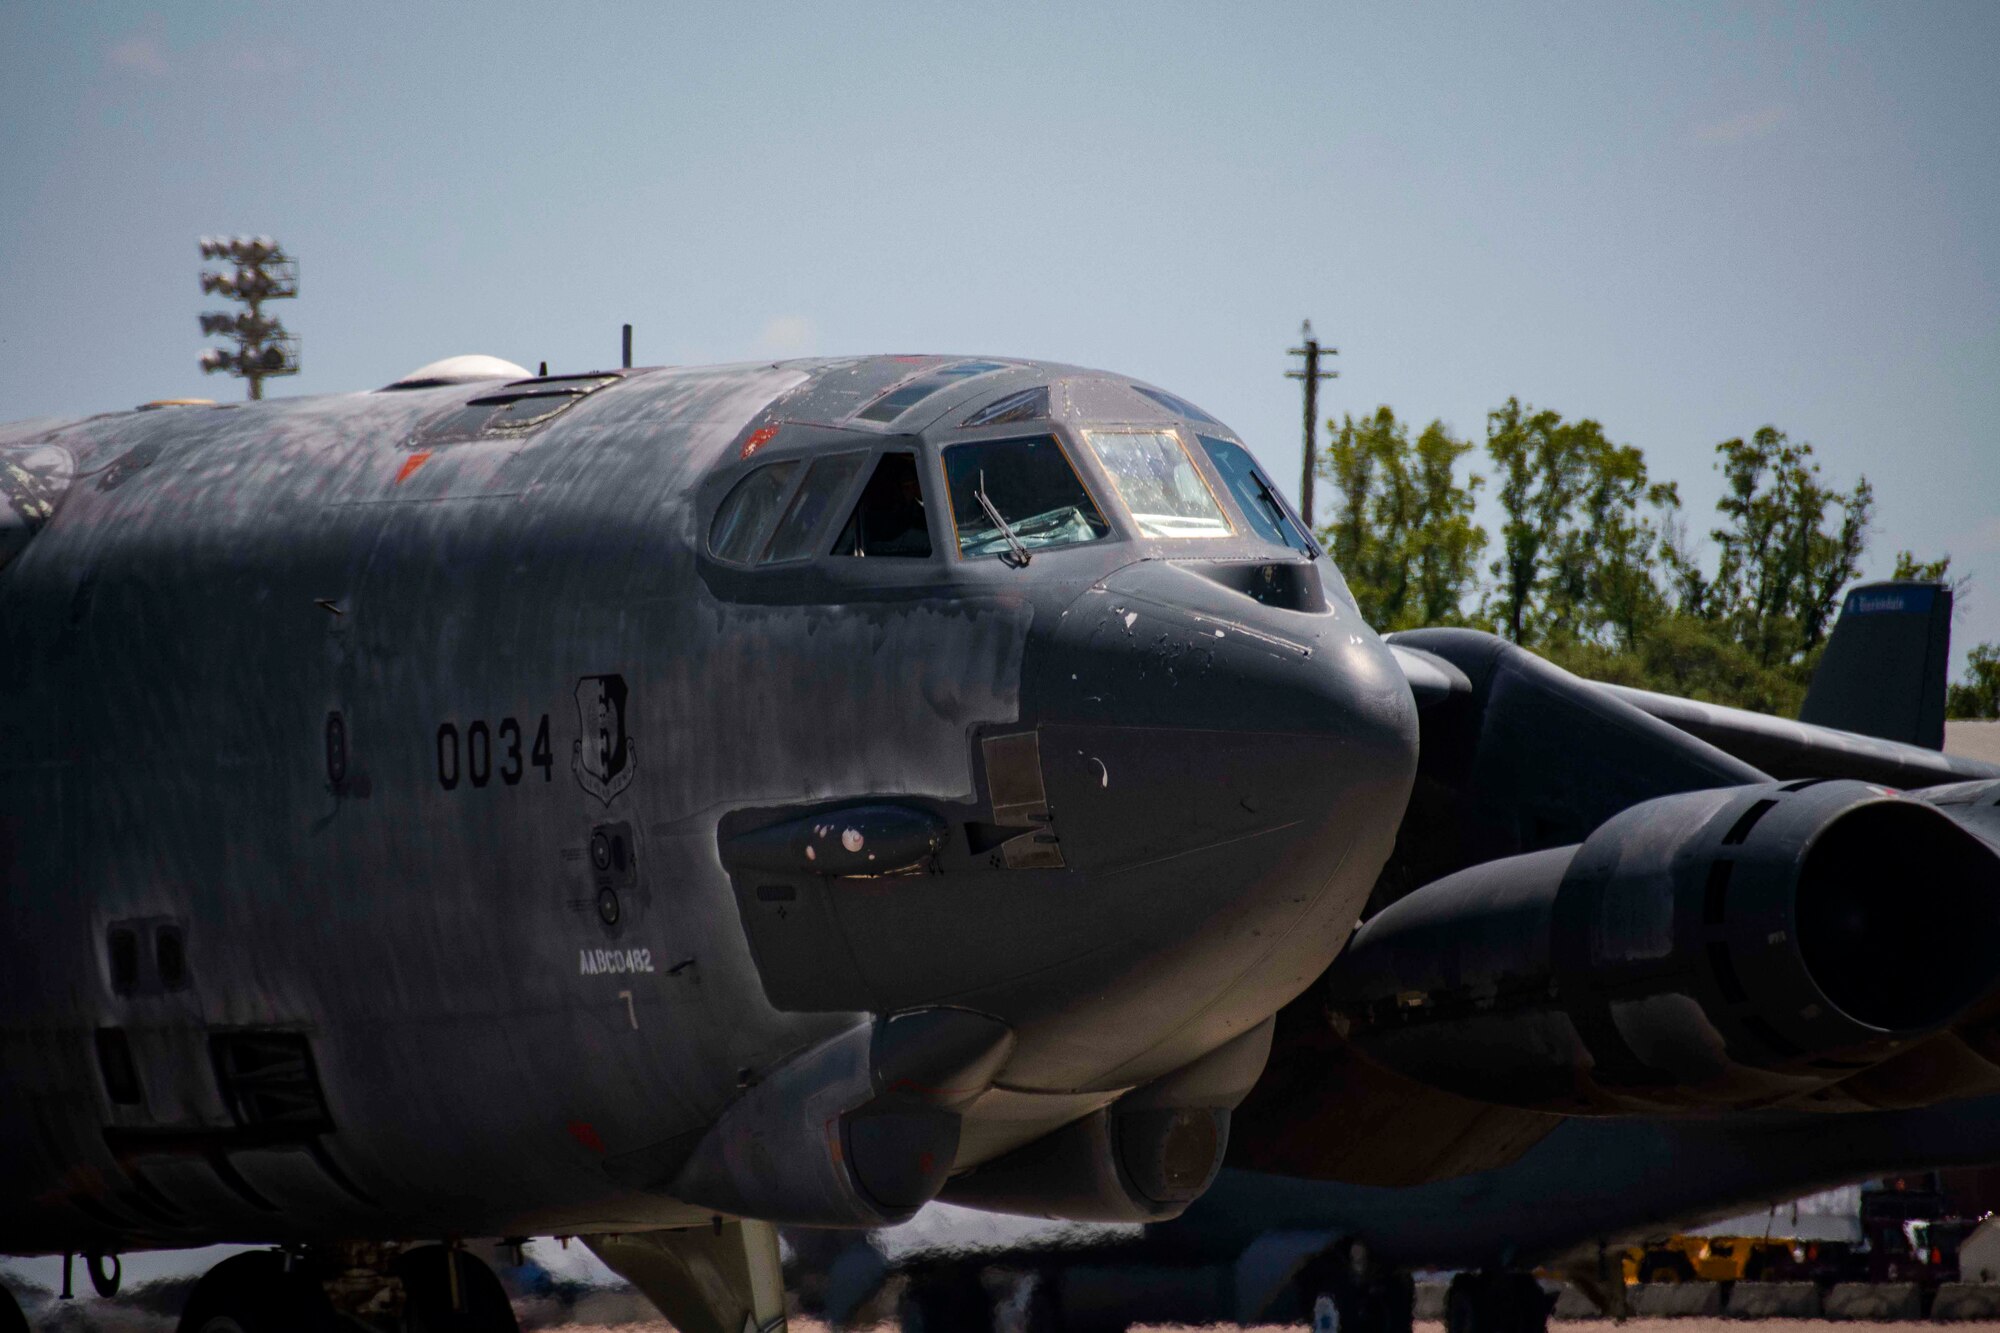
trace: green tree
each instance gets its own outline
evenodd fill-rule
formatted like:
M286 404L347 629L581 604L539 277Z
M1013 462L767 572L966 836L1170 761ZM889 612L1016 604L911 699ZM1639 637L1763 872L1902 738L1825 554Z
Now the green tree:
M1458 463L1474 446L1453 436L1435 420L1412 442L1408 427L1385 405L1370 416L1329 422L1332 438L1319 472L1331 482L1338 498L1334 521L1320 533L1368 622L1382 631L1463 622L1465 601L1473 586L1487 534L1472 518L1475 496L1484 479L1476 475L1457 481Z
M1584 642L1546 648L1546 655L1560 666L1587 678L1783 716L1795 716L1803 700L1807 675L1794 669L1765 666L1715 622L1681 613L1668 613L1651 624L1631 649Z
M1947 553L1939 559L1928 561L1919 561L1911 551L1898 551L1891 578L1896 581L1949 582L1948 572L1952 557Z
M1947 693L1947 717L1962 719L1987 719L2000 718L2000 644L1989 642L1974 646L1968 653L1966 682L1950 684Z
M1641 450L1611 442L1595 420L1565 421L1558 412L1533 409L1512 398L1489 415L1487 449L1495 468L1503 517L1499 557L1490 567L1496 582L1488 609L1503 634L1516 642L1548 647L1579 643L1632 647L1669 604L1657 578L1679 496L1673 484L1652 483Z
M1823 483L1810 443L1794 444L1777 428L1765 425L1748 440L1732 439L1716 446L1726 487L1716 506L1722 522L1710 534L1720 551L1715 576L1707 580L1689 564L1676 572L1685 612L1720 623L1764 667L1803 663L1824 642L1844 588L1858 576L1873 504L1872 489L1864 476L1849 493L1834 492Z

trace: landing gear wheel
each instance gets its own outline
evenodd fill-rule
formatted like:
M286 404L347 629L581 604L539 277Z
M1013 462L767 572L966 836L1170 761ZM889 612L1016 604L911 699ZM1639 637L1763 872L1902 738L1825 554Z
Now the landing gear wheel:
M511 1303L497 1277L485 1263L467 1252L440 1245L428 1245L409 1250L397 1258L394 1270L403 1283L405 1295L405 1324L410 1333L520 1333Z
M0 1286L0 1333L30 1333L30 1326L15 1297L4 1286Z
M318 1283L299 1271L287 1272L284 1257L268 1250L238 1254L212 1267L196 1285L179 1320L178 1333L331 1333L336 1318Z
M975 1274L946 1273L912 1274L898 1303L898 1324L903 1333L994 1333L994 1315L992 1302Z
M1499 1272L1459 1273L1446 1290L1445 1333L1546 1333L1554 1301L1529 1274Z

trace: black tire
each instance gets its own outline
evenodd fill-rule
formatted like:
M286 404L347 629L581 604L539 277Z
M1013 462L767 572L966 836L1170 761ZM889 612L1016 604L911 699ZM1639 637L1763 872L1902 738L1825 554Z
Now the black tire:
M1413 1275L1405 1271L1382 1274L1370 1287L1369 1302L1372 1323L1379 1333L1412 1333L1414 1322L1415 1288Z
M1529 1274L1499 1272L1457 1274L1447 1289L1445 1327L1448 1333L1546 1333L1554 1301Z
M30 1326L16 1298L4 1286L0 1286L0 1333L30 1333Z
M464 1250L429 1244L405 1252L396 1259L395 1270L405 1289L405 1325L410 1333L519 1333L518 1321L503 1286L488 1265ZM457 1301L453 1303L452 1270L456 1269Z
M976 1274L940 1273L912 1275L898 1302L898 1324L903 1333L994 1333L995 1322L992 1304Z
M194 1287L178 1323L178 1333L331 1333L336 1320L320 1286L301 1271L286 1273L283 1256L268 1250L235 1255L210 1269Z
M1479 1274L1461 1273L1454 1276L1447 1287L1443 1322L1446 1333L1492 1333L1482 1307Z

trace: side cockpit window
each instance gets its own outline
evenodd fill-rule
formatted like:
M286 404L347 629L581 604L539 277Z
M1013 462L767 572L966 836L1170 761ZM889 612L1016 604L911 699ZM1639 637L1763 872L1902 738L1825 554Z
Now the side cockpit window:
M1317 547L1304 531L1303 526L1246 449L1236 442L1205 434L1198 434L1198 438L1254 531L1266 541L1287 546L1311 557L1318 555Z
M809 558L819 553L818 535L835 505L845 498L865 459L863 453L849 453L819 458L813 462L762 557L761 564Z
M932 555L932 545L915 456L907 453L884 453L831 551L833 556L923 558Z
M1025 438L968 442L948 446L943 456L959 553L967 558L1008 553L1016 543L1027 550L1091 541L1107 536L1110 529L1054 435Z
M768 566L831 556L928 557L933 550L915 455L907 452L883 453L857 499L849 502L871 456L865 452L848 452L804 460L773 461L743 476L725 496L710 526L709 547L716 558L741 564ZM832 530L842 514L847 515L836 536Z
M773 463L757 469L740 480L724 499L711 525L709 540L711 552L721 559L747 564L760 549L764 536L774 520L799 464L793 461Z

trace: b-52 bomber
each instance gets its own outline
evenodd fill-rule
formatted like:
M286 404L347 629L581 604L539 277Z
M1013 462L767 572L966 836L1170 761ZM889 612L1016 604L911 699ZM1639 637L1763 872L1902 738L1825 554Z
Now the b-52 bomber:
M539 377L481 360L441 362L374 393L218 407L184 406L0 428L0 673L0 1253L78 1254L100 1289L117 1285L117 1253L229 1241L272 1246L218 1264L189 1298L183 1333L259 1333L346 1316L457 1333L508 1333L513 1314L461 1239L578 1235L685 1330L772 1329L784 1321L774 1225L873 1229L938 1200L1081 1221L1164 1222L1202 1195L1225 1159L1302 1177L1434 1179L1519 1155L1562 1119L1926 1103L1976 1088L1995 981L1995 778L1922 748L1586 684L1488 636L1437 630L1383 642L1237 435L1187 400L1124 376L1009 358L874 357ZM1848 688L1821 716L1864 731L1870 692Z
M189 1333L268 1333L340 1310L472 1333L513 1326L496 1282L458 1238L579 1235L685 1329L770 1329L784 1318L773 1223L866 1228L903 1220L933 1198L1076 1217L1163 1218L1197 1195L1220 1166L1231 1111L1262 1071L1276 1009L1319 977L1344 942L1390 850L1416 765L1416 708L1403 674L1234 433L1173 395L1123 377L1024 360L888 357L536 377L485 361L440 363L375 393L221 406L173 406L0 430L0 675L0 1254L77 1254L100 1285L116 1286L119 1252L230 1241L269 1244L207 1273L183 1318Z

